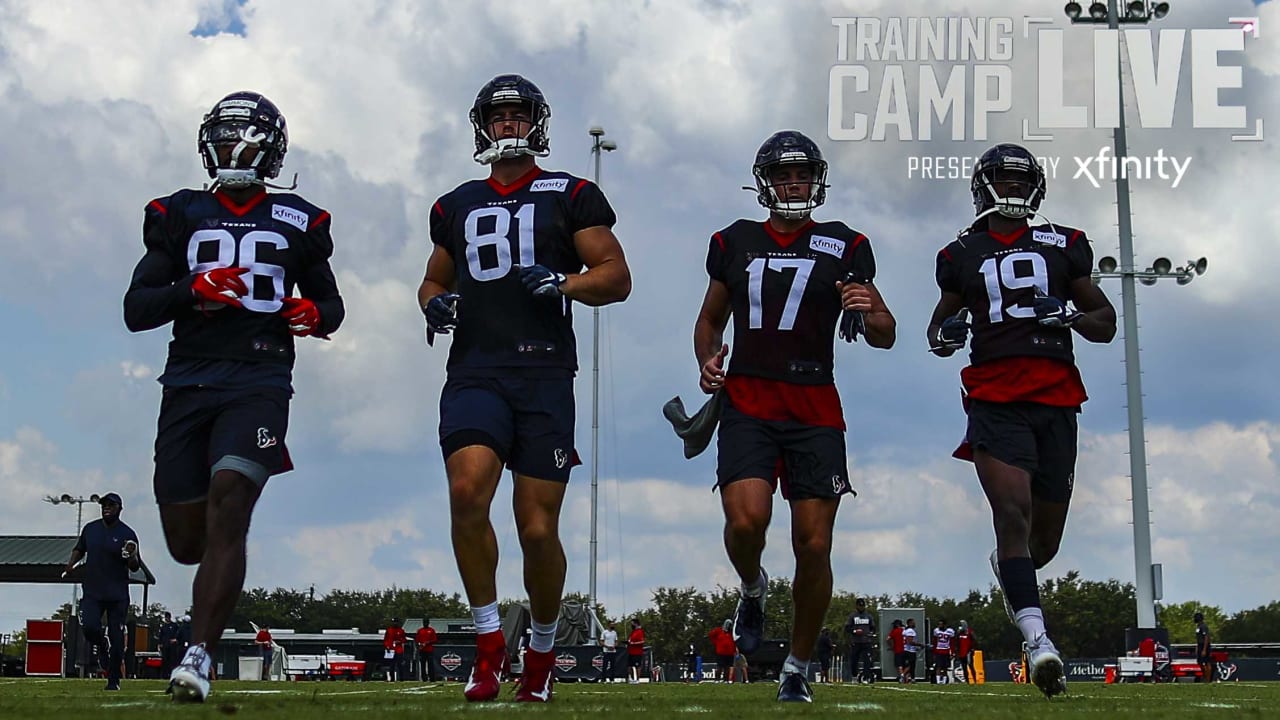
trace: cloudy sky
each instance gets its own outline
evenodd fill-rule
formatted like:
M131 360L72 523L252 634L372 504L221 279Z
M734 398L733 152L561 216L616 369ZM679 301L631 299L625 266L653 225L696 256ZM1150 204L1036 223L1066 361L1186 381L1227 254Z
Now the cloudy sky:
M1069 26L1057 0L969 0L964 18L1010 17L1011 57L901 61L911 140L889 123L886 140L831 140L829 77L838 49L837 16L936 20L937 2L537 2L517 10L509 3L232 1L103 3L0 0L0 329L0 534L71 534L74 511L40 502L45 494L118 491L159 582L150 597L177 610L189 604L190 572L167 559L151 494L151 451L168 330L132 335L123 328L120 300L140 251L141 212L148 199L204 182L194 140L201 115L226 92L252 88L272 98L288 117L292 141L284 171L299 174L301 194L334 214L335 266L349 315L332 343L301 342L289 442L298 470L270 481L250 535L249 586L376 589L394 585L460 591L449 546L445 484L435 433L445 351L426 349L414 294L428 251L426 212L434 198L483 170L472 162L467 111L478 86L497 73L520 72L539 83L554 107L550 167L589 175L589 126L602 125L621 148L604 159L603 186L615 206L636 285L629 301L602 313L599 594L613 613L645 605L654 586L730 584L734 578L721 546L713 453L687 462L659 412L675 393L698 402L690 329L706 284L702 266L708 235L738 217L764 217L747 185L754 149L774 130L794 127L819 140L831 161L829 200L817 217L843 220L870 236L881 268L877 282L899 322L899 344L890 352L840 345L837 373L849 423L849 463L860 495L841 508L834 556L837 588L872 593L911 591L954 596L989 585L990 515L970 466L948 457L964 428L957 389L962 360L928 356L923 331L936 296L933 256L972 215L967 179L927 179L909 171L911 158L975 156L995 141L1020 140L1024 124L1055 137L1029 146L1058 162L1043 209L1053 221L1087 229L1099 257L1117 252L1115 185L1074 177L1076 164L1112 142L1109 128L1041 129L1037 121L1041 35L1023 36L1024 16L1044 17L1065 34L1066 104L1093 103L1090 28ZM1156 26L1171 43L1186 29L1240 29L1228 17L1261 16L1260 34L1216 61L1242 70L1217 103L1244 108L1247 129L1196 127L1192 102L1213 102L1192 79L1193 36L1186 34L1174 99L1171 129L1138 115L1133 84L1126 80L1130 155L1192 159L1177 187L1160 177L1133 179L1132 201L1137 259L1209 257L1209 273L1189 286L1139 287L1154 560L1163 564L1166 601L1203 600L1234 612L1280 597L1280 563L1269 549L1280 543L1275 363L1280 350L1272 309L1280 305L1276 142L1231 142L1261 118L1280 127L1280 3L1182 1ZM1075 504L1061 554L1047 571L1130 581L1134 577L1122 342L1077 347L1091 398L1082 417ZM959 138L935 118L930 140L919 140L920 67L963 74L966 121ZM587 591L591 473L584 467L572 479L562 530L570 560L569 590ZM0 632L50 612L71 593L57 586L5 587ZM1009 111L989 114L986 138L977 137L973 115L984 64L1009 66ZM500 595L523 597L506 481L493 510L501 546ZM882 59L848 60L868 70L869 92L848 93L836 116L876 115L876 99L894 74ZM765 562L775 576L791 573L787 509L780 500ZM579 378L579 447L590 462L590 372ZM590 312L578 312L584 368L590 366ZM1137 36L1121 52L1138 52L1148 46ZM1119 286L1103 285L1118 307Z

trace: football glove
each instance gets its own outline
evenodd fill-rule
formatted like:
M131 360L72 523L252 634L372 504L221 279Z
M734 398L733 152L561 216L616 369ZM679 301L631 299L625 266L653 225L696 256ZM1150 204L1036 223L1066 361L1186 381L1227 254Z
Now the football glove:
M844 310L840 320L838 334L839 338L848 343L856 342L858 334L865 334L865 323L863 311L851 310Z
M1075 323L1083 314L1066 307L1066 303L1056 297L1049 296L1037 286L1035 290L1035 295L1033 307L1036 317L1042 326L1058 328L1069 327Z
M845 309L842 314L838 328L838 337L848 343L856 342L859 334L865 335L865 317L862 311ZM844 277L843 282L848 283L866 284L866 281L861 280L851 272Z
M962 309L956 315L946 318L941 324L934 340L932 350L957 350L963 348L967 341L970 328L968 309Z
M456 293L446 293L433 297L422 310L426 319L427 327L427 345L433 345L435 334L449 334L457 325L457 306L462 296Z
M282 299L282 308L280 313L288 323L290 332L296 336L303 337L315 334L320 327L321 321L319 310L311 299L287 297Z
M220 309L221 304L239 308L243 306L238 298L248 294L248 288L240 276L250 271L246 268L232 267L221 267L196 274L191 286L193 296L199 301L198 307L203 310Z
M535 296L555 298L561 296L560 285L566 281L566 275L551 270L543 265L537 264L531 266L519 267L520 278L525 287Z

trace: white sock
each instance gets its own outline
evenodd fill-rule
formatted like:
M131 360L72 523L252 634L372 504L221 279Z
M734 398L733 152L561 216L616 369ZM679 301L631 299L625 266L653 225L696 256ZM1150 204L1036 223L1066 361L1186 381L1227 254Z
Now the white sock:
M809 660L801 660L797 658L792 654L787 657L782 668L783 673L795 673L807 676L807 669L809 664Z
M534 651L543 653L551 651L553 647L557 628L558 620L548 624L540 623L536 621L531 621L532 632L532 636L530 640L529 648Z
M745 597L761 597L767 588L767 580L762 567L761 571L755 583L749 585L745 583L740 585L740 594Z
M477 634L482 634L496 631L500 629L500 624L498 610L498 602L494 602L480 607L472 606L471 609Z
M1038 607L1028 607L1016 612L1015 621L1025 640L1030 643L1046 633L1042 609Z

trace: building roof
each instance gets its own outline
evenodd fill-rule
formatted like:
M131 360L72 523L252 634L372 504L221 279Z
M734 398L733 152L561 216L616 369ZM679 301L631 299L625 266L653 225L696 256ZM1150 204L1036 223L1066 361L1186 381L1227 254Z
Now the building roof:
M66 562L77 542L77 536L0 536L0 582L29 583L79 583L75 573L68 577L62 577ZM140 569L130 574L130 584L154 585L157 579L143 561Z

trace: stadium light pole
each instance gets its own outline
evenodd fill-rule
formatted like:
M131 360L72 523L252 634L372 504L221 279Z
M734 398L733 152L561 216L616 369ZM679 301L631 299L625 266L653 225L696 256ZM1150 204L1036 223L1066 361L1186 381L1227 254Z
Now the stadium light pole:
M1148 274L1135 272L1131 222L1130 193L1127 175L1120 172L1116 180L1119 246L1119 271L1113 264L1109 272L1094 274L1095 283L1103 277L1120 277L1121 287L1132 503L1137 623L1138 628L1156 628L1155 605L1155 573L1152 558L1145 436L1135 292L1135 279ZM1091 2L1088 13L1083 13L1079 3L1070 1L1063 10L1073 24L1106 24L1109 29L1118 30L1121 23L1146 23L1153 19L1163 18L1169 12L1169 2L1127 2L1122 13L1117 0L1108 0L1104 9L1102 2ZM1124 107L1123 74L1118 63L1119 83L1119 106L1118 123L1114 131L1114 153L1117 158L1127 157L1127 148Z
M591 617L596 619L597 595L598 530L599 425L600 323L600 307L593 307L593 340L591 484L589 598ZM588 132L592 139L593 179L598 187L601 181L601 158L603 153L616 150L618 146L611 140L604 139L605 129L593 125ZM590 624L589 637L593 642L597 639L597 621Z

